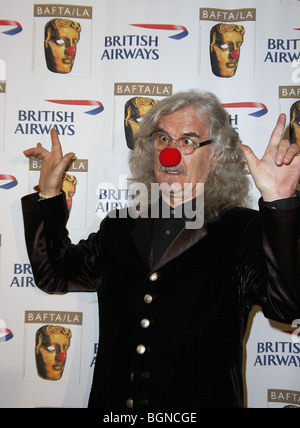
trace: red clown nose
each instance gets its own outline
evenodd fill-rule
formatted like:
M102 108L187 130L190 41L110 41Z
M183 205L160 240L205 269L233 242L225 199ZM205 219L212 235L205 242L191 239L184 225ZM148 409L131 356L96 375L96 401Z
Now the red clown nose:
M66 354L63 352L62 352L58 354L57 359L61 362L65 361L66 359Z
M235 59L236 59L240 56L240 52L239 50L235 50L231 52L231 57Z
M71 55L75 55L76 51L76 47L74 46L69 46L67 49L68 54Z
M175 148L166 148L161 151L159 156L159 160L162 166L169 167L173 167L178 165L181 161L181 154L179 150Z

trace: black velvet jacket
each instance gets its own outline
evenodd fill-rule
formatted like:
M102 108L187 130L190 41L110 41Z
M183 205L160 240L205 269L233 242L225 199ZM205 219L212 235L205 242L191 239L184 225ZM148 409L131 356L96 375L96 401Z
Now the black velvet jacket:
M36 285L47 293L98 292L100 327L99 348L90 398L89 407L117 408L130 407L171 408L243 407L242 354L242 343L250 311L254 304L260 304L266 317L288 323L300 317L300 203L289 209L273 209L260 205L260 212L239 207L228 211L216 222L195 230L183 229L164 253L155 266L151 265L153 219L107 218L101 223L99 231L76 245L71 244L66 229L67 209L63 195L38 203L38 194L27 195L22 201L26 242Z

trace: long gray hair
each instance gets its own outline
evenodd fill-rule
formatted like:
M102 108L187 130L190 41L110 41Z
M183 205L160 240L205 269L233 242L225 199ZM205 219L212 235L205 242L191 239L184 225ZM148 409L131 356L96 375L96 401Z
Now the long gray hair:
M249 181L246 175L246 163L242 152L239 147L241 143L238 135L231 126L228 113L224 110L216 96L211 93L193 90L186 92L181 92L164 99L151 108L143 120L137 135L134 150L130 153L129 163L131 171L135 180L146 185L150 193L151 183L155 183L153 147L149 142L149 137L158 127L159 122L162 116L170 114L181 108L192 106L201 121L209 119L210 136L212 140L210 157L216 157L210 168L204 191L205 209L205 223L216 220L221 211L237 206L243 206L247 205L249 189Z

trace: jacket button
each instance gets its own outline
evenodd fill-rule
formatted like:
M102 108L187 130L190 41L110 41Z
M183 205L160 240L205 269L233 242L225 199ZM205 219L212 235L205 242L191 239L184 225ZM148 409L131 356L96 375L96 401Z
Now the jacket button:
M150 322L149 319L144 318L144 319L141 320L140 324L142 328L146 329L150 326Z
M148 304L152 303L153 299L153 298L150 294L146 294L144 297L144 301L147 305Z
M126 400L126 407L129 408L133 408L133 400L130 398Z
M149 379L150 377L150 372L142 372L140 375L140 379L145 380L145 379Z
M146 351L146 347L143 345L141 344L137 346L136 349L136 350L139 355L143 355Z
M154 282L157 281L158 277L158 273L156 272L154 273L149 277L150 281Z

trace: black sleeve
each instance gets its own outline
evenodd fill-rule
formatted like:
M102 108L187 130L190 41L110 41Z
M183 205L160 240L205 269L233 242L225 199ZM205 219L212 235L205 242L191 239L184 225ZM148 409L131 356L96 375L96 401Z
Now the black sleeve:
M267 204L260 200L260 214L249 223L244 233L240 250L238 267L241 287L244 293L246 305L249 309L255 304L261 305L265 317L281 322L290 323L300 317L300 200L294 199Z
M22 205L25 235L27 250L31 265L36 285L45 292L52 293L65 293L71 291L84 291L91 292L96 291L100 274L101 264L97 262L100 259L101 247L100 243L101 227L98 233L90 235L87 240L80 241L77 245L73 245L70 241L66 227L66 223L68 218L68 211L64 194L42 201L38 201L38 194L31 194L22 198Z
M260 203L260 215L262 224L263 236L263 246L269 277L269 283L267 297L268 305L265 311L265 315L270 318L275 318L271 315L276 313L276 320L290 323L300 317L300 207L299 198L298 196L289 202L287 200L279 202L281 206L266 207L263 203Z

